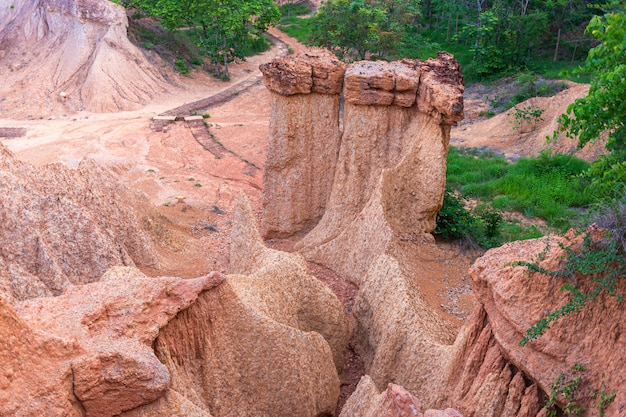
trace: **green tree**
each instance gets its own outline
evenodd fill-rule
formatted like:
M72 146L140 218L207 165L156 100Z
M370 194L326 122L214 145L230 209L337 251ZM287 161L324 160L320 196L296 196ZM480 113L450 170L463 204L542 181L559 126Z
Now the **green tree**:
M326 47L334 51L340 57L348 60L357 59L365 59L368 52L375 53L381 51L380 40L382 29L386 21L385 10L377 5L366 3L362 0L330 0L319 8L315 16L314 29L312 35L312 41L320 46Z
M215 66L218 77L228 77L228 63L235 57L243 58L243 47L249 38L256 38L266 31L268 27L278 22L280 15L279 9L272 0L115 0L126 7L138 9L145 13L157 17L166 28L172 30L183 29L193 31L196 35L198 45L204 48Z
M610 154L599 158L591 167L587 175L591 178L592 182L587 190L600 200L613 200L626 197L626 23L626 5L618 0L613 0L604 16L594 16L586 30L601 43L589 51L585 66L582 70L591 74L591 86L587 96L578 99L568 107L567 112L559 120L561 127L571 137L579 137L579 148L591 141L595 141L603 132L609 132L606 147Z
M420 12L419 0L330 0L319 8L314 18L314 29L311 37L312 43L332 49L340 58L348 60L365 59L369 53L381 58L390 59L398 57L398 49L402 44L408 32L416 33Z

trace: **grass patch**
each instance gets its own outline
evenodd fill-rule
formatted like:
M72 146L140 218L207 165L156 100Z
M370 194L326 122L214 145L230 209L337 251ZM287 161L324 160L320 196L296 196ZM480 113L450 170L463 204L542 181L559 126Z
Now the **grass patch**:
M309 14L311 11L310 7L306 3L286 3L279 7L281 14L283 18L295 17Z
M302 43L308 45L310 44L310 35L313 29L313 24L312 19L300 17L301 16L311 14L311 8L305 3L287 3L279 7L281 12L281 19L278 25L278 28L290 36L295 38Z
M300 42L307 45L310 45L310 36L314 27L312 18L289 17L291 18L282 18L278 26L280 30L286 33L290 36L297 39Z
M537 217L543 219L552 227L560 231L564 231L576 224L586 206L591 203L590 197L583 192L587 182L578 175L589 168L588 163L569 155L542 153L538 158L523 158L515 163L509 163L503 158L492 153L473 150L468 151L450 147L448 158L447 184L462 195L484 202L489 202L494 209L504 211L517 211L528 217ZM519 234L523 231L511 225L509 234ZM527 232L535 237L536 232Z

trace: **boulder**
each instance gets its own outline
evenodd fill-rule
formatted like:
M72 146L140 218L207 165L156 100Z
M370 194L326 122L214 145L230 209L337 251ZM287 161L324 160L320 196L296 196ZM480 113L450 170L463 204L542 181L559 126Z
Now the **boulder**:
M3 365L0 395L0 414L16 416L112 416L155 400L168 390L170 382L168 371L155 355L152 345L161 328L176 314L193 303L200 292L219 285L225 277L218 274L187 280L176 278L147 278L134 268L118 267L111 270L98 282L72 287L61 296L33 299L18 303L16 309L0 298L1 323L0 352Z
M422 413L422 402L401 386L394 384L389 384L384 392L379 394L378 390L369 376L365 375L358 384L357 388L347 401L339 417L464 417L459 412L451 408L440 410L429 409Z
M270 62L260 66L265 86L272 92L285 96L314 93L331 94L340 94L343 86L345 69L345 65L326 49L318 48L309 48L304 53L277 58Z
M546 238L509 243L499 248L493 249L477 260L470 270L478 300L482 303L495 341L506 358L529 379L536 382L540 392L547 393L551 391L551 385L562 372L570 378L581 377L581 383L575 394L577 405L586 409L581 415L594 415L602 391L606 394L615 393L615 399L606 409L606 416L620 415L626 406L626 338L624 326L626 322L626 312L619 301L605 293L593 301L588 301L581 311L575 311L552 323L544 335L522 347L518 345L528 328L550 312L565 304L571 297L567 292L559 291L565 282L561 279L530 271L526 268L513 266L516 261L537 262L539 267L552 272L562 267L567 254L563 247L567 247L575 253L583 250L582 237L572 234L566 237L551 236ZM578 276L577 286L584 291L590 291L594 284L590 279ZM617 280L617 294L626 293L626 281ZM559 395L558 403L562 408L567 401ZM600 233L594 234L592 229L591 239L599 239ZM573 367L581 365L586 371L576 371Z

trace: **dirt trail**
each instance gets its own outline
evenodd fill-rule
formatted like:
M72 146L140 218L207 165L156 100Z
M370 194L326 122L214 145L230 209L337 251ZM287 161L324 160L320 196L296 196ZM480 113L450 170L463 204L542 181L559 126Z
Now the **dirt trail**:
M256 211L260 217L261 177L266 155L269 126L269 94L260 81L259 65L285 53L287 46L297 52L304 51L307 47L273 27L269 33L282 41L264 53L231 66L231 82L225 83L199 71L184 79L185 84L174 92L153 101L141 110L112 113L95 113L81 112L58 118L28 120L0 119L0 133L7 132L0 140L22 160L37 165L59 162L74 168L83 157L92 158L115 172L124 183L145 193L162 214L170 232L159 225L147 225L160 245L164 258L164 269L144 272L150 275L175 275L187 277L197 276L210 270L227 272L230 228L235 197L241 188L249 196ZM428 272L438 284L422 290L434 307L458 317L454 294L466 284L462 280L471 258L460 254L458 281L447 278L455 275L447 269L428 268ZM188 115L193 110L210 113L206 127L201 121L166 123L157 129L150 119L161 114ZM447 253L453 250L443 246L440 250ZM205 106L214 106L208 110L200 109Z
M164 270L143 272L161 275L197 276L211 270L227 271L228 261L228 240L233 200L241 188L257 206L260 198L261 178L260 170L264 164L269 122L269 101L267 92L259 83L261 74L257 66L287 52L285 45L278 43L268 51L231 66L231 81L226 84L198 70L184 80L185 84L169 95L157 98L141 110L112 113L97 113L81 112L48 119L0 119L0 140L22 160L37 165L59 162L74 168L84 156L94 159L117 174L122 182L145 193L153 204L158 207L172 233L164 231L162 225L148 225L161 247L164 257ZM210 132L202 125L206 134L222 145L223 154L211 154L194 136L194 127L182 122L168 124L159 131L151 130L151 118L175 108L212 97L219 97L221 101L233 99L212 112ZM248 89L248 93L238 96L231 93L235 88L240 95L243 87ZM24 107L23 114L30 115L30 110ZM176 197L185 196L181 204Z

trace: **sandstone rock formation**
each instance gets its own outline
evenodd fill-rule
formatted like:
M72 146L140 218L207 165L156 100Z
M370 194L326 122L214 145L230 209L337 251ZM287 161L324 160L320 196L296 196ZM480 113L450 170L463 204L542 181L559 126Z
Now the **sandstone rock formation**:
M357 388L344 407L339 417L463 417L459 412L453 409L449 408L445 410L437 410L429 409L422 413L422 404L416 397L402 387L394 384L389 384L386 390L379 394L378 390L370 378L366 374L361 380Z
M403 386L422 400L427 407L439 406L440 388L446 384L446 377L450 371L452 347L455 337L455 329L428 306L410 280L407 280L396 259L383 255L374 261L366 276L362 278L360 288L354 304L353 313L357 321L353 343L364 362L366 372L377 386L382 388L392 381Z
M574 394L576 406L584 407L583 416L595 415L601 396L616 393L615 400L605 410L607 416L620 415L625 405L624 374L626 353L623 332L624 312L616 298L605 295L587 305L583 311L575 312L553 324L545 335L523 347L517 345L527 329L546 314L566 302L569 297L558 289L564 284L557 279L537 273L530 274L524 267L512 267L512 262L540 260L540 267L553 271L562 266L564 251L559 244L572 245L573 250L580 250L581 237L570 240L553 236L548 238L511 243L490 251L476 262L470 271L474 284L474 291L480 304L454 339L452 331L423 301L407 279L400 262L389 256L381 256L374 261L361 283L353 311L358 324L355 330L355 348L363 358L366 372L379 390L391 382L401 385L420 398L427 407L453 407L467 417L512 417L545 415L543 408L552 383L564 372L568 381L580 375L581 384ZM591 284L581 279L578 284L587 292ZM564 408L568 401L562 396L558 396L559 406ZM587 369L583 372L572 371L577 363ZM619 282L618 293L625 293L626 284Z
M148 205L146 198L130 190L115 180L111 174L91 160L83 160L75 171L60 164L53 164L42 167L35 167L16 160L12 153L0 144L0 189L4 194L0 206L0 294L8 299L17 301L35 297L60 294L70 286L97 281L111 266L126 265L157 266L156 250L148 235L143 231L139 216L133 206Z
M416 285L422 277L415 279L414 260L421 243L433 240L429 233L434 229L436 213L441 205L445 183L446 158L450 126L462 118L462 78L459 65L449 54L442 53L436 61L360 62L350 65L345 72L343 91L345 102L343 113L343 130L331 189L321 220L295 247L307 258L331 268L360 287L353 311L357 324L354 343L365 364L365 370L380 388L391 382L403 385L430 406L438 404L449 371L448 366L453 355L454 328L430 309L420 298ZM299 206L288 206L288 201L274 198L283 182L291 187L290 192L304 200L312 188L331 185L307 182L297 183L291 180L292 172L302 173L318 157L306 148L288 148L293 144L284 138L297 134L306 143L321 139L297 129L298 123L287 124L273 137L280 140L279 156L300 152L296 170L272 170L273 181L264 183L264 217L271 210L275 215L265 220L266 231L272 227L275 216L286 223L283 230L292 233L307 231L294 220L303 209ZM264 67L266 84L272 91L301 93L312 89L306 57L296 56L287 58ZM273 110L271 124L285 112L292 111L285 102ZM272 147L277 144L271 140L266 168L272 163ZM331 116L338 120L341 114L337 108Z
M0 414L4 416L111 416L154 400L166 392L170 383L168 372L155 356L151 345L162 327L177 313L194 302L199 293L219 284L225 278L217 273L188 281L177 278L147 278L134 268L119 267L110 271L99 282L73 287L60 296L35 299L19 303L16 310L0 296L0 360L2 367L0 378Z
M427 234L434 230L436 213L441 205L445 183L445 167L450 125L462 118L462 78L458 64L449 54L442 53L438 60L385 63L359 62L352 65L346 71L344 91L345 103L341 144L332 190L322 220L295 246L306 258L326 265L357 284L376 257L389 251L395 240L414 240L421 241L431 239Z
M248 202L243 196L239 202L233 234L233 269L248 274L224 276L215 272L197 279L148 278L132 267L113 267L98 281L68 288L60 295L17 302L15 308L0 296L0 415L7 416L153 416L157 415L214 416L314 416L332 415L339 395L339 371L343 366L343 355L348 339L348 324L341 304L328 288L307 273L306 261L301 257L264 248ZM257 256L245 257L248 250Z
M309 230L318 222L324 212L332 185L340 142L339 120L340 100L345 66L333 55L324 49L313 49L293 57L279 58L260 67L264 77L264 82L271 93L270 141L263 176L263 215L262 234L267 237L282 237Z
M549 312L566 303L569 298L566 292L558 291L563 284L560 280L537 273L530 273L523 267L513 267L510 263L520 260L529 261L540 260L539 266L552 272L561 266L565 252L558 244L568 245L576 251L581 250L581 237L566 239L553 236L548 238L511 243L490 251L476 262L470 271L474 284L474 290L485 309L489 325L484 327L484 334L491 327L494 343L511 364L526 376L536 383L541 391L550 393L550 384L563 372L572 374L572 365L581 364L587 369L582 374L582 382L576 394L576 404L586 409L582 415L594 415L599 398L593 398L593 393L602 390L607 394L616 393L615 401L606 409L606 416L621 415L626 407L626 338L625 332L626 313L623 307L616 299L605 294L587 304L582 311L572 313L553 323L543 336L523 347L517 345L527 329ZM588 291L592 284L589 280L580 278L578 284L582 290ZM626 283L619 279L618 293L625 294ZM559 406L564 406L566 401L561 397ZM514 377L511 385L520 384Z
M445 161L451 125L462 119L462 78L458 64L448 54L440 54L438 61L362 62L349 66L345 71L343 93L345 100L341 138L332 187L320 221L294 247L307 258L330 268L360 287L353 310L357 325L352 343L364 361L366 377L346 405L341 415L417 415L417 402L409 393L415 394L428 408L453 406L466 417L545 416L543 408L552 381L578 363L587 368L576 396L576 404L585 408L584 415L592 415L599 399L615 391L615 401L606 409L607 415L619 415L626 408L625 391L624 313L615 299L605 295L588 310L579 311L554 324L546 335L523 348L517 346L527 328L568 299L557 280L510 266L514 261L540 259L542 267L553 271L560 267L564 253L557 238L512 243L490 251L475 263L471 273L479 306L455 337L455 329L422 301L418 284L430 278L416 273L416 262L422 246L432 240L436 212L440 208L445 182ZM267 86L275 92L297 96L312 90L312 73L303 58L290 58L265 68ZM306 233L310 223L295 222L302 205L288 206L288 199L267 199L266 208L275 200L282 206L270 208L270 219L281 218L283 235ZM297 131L304 143L318 138L297 129L298 123L286 124L274 136L282 141L280 154L291 155L288 138ZM295 178L315 156L306 150L285 178ZM317 185L286 180L302 202L311 188ZM276 170L263 193L276 195L282 176ZM264 250L260 244L247 249L253 259L261 256ZM402 394L392 385L385 394L377 394L390 383L402 385L408 392ZM287 110L286 102L273 110L273 116ZM457 411L430 411L425 415L446 415ZM266 220L266 232L278 223ZM561 408L569 400L558 398ZM620 294L626 289L620 281Z
M531 380L532 376L525 374L508 359L505 352L495 338L493 329L482 306L479 306L473 313L466 324L461 330L454 347L454 358L450 361L448 379L444 393L446 399L440 402L451 404L465 416L514 417L533 417L538 415L545 401L545 397L541 389Z
M300 256L265 248L256 227L252 211L245 197L239 198L232 236L231 269L244 275L230 275L222 285L201 295L197 303L176 317L161 332L155 343L156 352L171 374L171 388L168 394L155 402L124 414L125 417L138 416L172 415L182 409L194 411L189 415L236 416L310 416L332 415L339 395L339 380L337 370L343 366L343 354L348 338L347 322L342 306L329 289L307 273L306 264Z
M128 24L125 10L107 0L54 0L50 1L16 0L0 5L0 72L5 90L0 90L0 115L27 116L16 112L28 109L38 115L73 112L81 110L104 112L136 109L157 94L167 90L168 85L156 67L148 62L141 51L129 42L126 32Z

